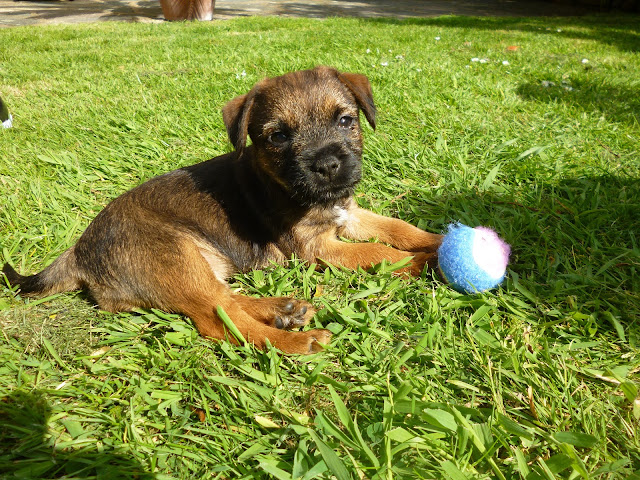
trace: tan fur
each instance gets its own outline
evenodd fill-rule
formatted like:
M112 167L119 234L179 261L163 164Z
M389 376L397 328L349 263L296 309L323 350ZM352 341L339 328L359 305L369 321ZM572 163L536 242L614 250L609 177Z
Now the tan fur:
M230 101L223 109L223 118L235 152L156 177L115 199L94 219L75 245L42 272L25 278L7 265L2 269L10 283L20 286L23 294L37 295L84 287L103 310L115 311L154 307L188 315L204 337L233 340L217 313L221 307L246 339L262 349L269 343L287 353L307 353L320 350L332 336L327 330L289 331L307 324L315 311L310 303L288 298L253 298L232 293L224 281L235 273L265 267L271 262L285 263L293 254L308 262L337 264L350 268L367 267L385 260L396 262L412 256L404 271L418 276L426 265L434 265L441 236L428 233L397 219L384 217L358 207L351 196L361 174L362 137L358 115L361 110L370 124L375 127L375 108L370 84L364 75L341 73L325 66L260 81L251 91ZM340 236L360 243L340 241ZM373 238L382 243L365 242ZM253 145L246 146L248 135Z

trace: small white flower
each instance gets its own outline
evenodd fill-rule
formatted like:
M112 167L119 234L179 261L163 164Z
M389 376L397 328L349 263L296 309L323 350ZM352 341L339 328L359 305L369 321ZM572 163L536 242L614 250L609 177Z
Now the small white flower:
M388 62L381 62L381 66L385 67L388 66Z
M546 81L546 80L541 82L541 85L546 88L550 87L555 86L555 83L551 81Z
M583 58L581 62L584 64L585 64L589 63L589 60L585 58Z
M562 87L567 91L573 91L573 87L566 85Z
M559 33L563 31L561 29L557 29L558 34Z
M398 55L394 58L397 59L402 59L405 57L402 55Z
M435 39L437 41L438 41L442 38L440 36L436 36Z
M480 59L479 62L482 63L487 63L488 61L488 59L484 58L482 59Z
M367 55L368 54L372 52L371 51L368 47L366 50Z
M501 64L505 65L505 66L510 64L509 61L505 60L501 62L503 63Z
M236 74L236 79L240 79L246 77L246 75L247 75L245 70L243 70L240 74Z
M479 62L480 60L479 58L475 57L471 59L471 62Z

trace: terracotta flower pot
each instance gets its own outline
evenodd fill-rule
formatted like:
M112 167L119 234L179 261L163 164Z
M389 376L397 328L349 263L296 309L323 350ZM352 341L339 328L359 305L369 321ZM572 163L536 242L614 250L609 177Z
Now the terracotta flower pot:
M161 7L166 20L212 20L215 3L215 0L160 0Z

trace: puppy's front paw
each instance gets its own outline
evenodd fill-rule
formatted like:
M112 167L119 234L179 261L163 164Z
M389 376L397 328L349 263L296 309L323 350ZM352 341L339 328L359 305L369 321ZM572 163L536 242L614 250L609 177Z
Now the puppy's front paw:
M302 300L290 299L283 299L282 304L275 309L274 318L274 327L281 329L292 329L306 325L316 312L315 308L308 302Z
M417 253L414 257L409 265L409 273L414 276L420 276L422 273L426 265L428 265L429 261L430 254L426 253Z
M426 266L430 269L436 268L438 261L437 252L430 253L420 252L414 254L412 259L408 265L394 272L395 274L404 275L410 275L418 277L421 275Z

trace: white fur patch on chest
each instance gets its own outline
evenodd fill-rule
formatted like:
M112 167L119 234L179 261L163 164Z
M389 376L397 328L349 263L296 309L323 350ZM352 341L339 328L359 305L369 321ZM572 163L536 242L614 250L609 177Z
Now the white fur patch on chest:
M334 221L337 227L346 227L350 224L354 222L355 220L354 216L345 208L341 206L337 205L333 207Z

